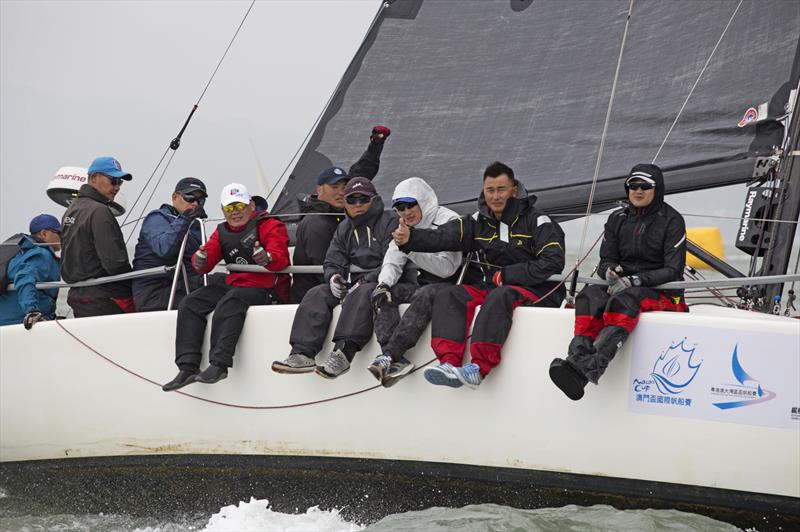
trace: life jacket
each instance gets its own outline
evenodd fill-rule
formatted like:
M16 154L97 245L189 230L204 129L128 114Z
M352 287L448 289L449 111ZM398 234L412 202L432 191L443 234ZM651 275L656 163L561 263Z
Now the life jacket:
M250 219L242 231L236 232L230 230L226 222L220 223L217 228L219 241L222 248L223 258L226 264L255 264L252 257L254 244L259 241L258 225L271 217L266 213L262 213Z
M0 295L5 294L9 285L8 270L9 262L21 251L20 244L23 234L20 233L12 236L1 244L0 245Z

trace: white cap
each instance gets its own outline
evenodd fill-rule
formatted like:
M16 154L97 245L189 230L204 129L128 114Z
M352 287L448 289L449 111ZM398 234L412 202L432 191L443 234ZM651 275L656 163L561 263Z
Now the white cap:
M223 188L221 195L221 205L224 206L239 202L249 204L251 200L251 197L247 189L243 184L237 183L230 183Z

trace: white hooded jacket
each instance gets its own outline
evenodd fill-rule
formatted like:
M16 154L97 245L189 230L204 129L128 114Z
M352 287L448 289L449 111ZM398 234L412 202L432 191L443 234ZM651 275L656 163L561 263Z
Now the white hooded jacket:
M406 254L399 250L396 244L392 240L384 257L378 281L389 286L394 286L402 276L404 267L409 259L419 268L444 279L455 274L462 262L462 252L446 251L433 253L413 252ZM401 182L396 186L392 198L392 202L399 198L409 197L416 199L422 211L422 219L415 227L426 229L434 229L451 220L458 218L458 214L448 208L439 206L437 197L433 189L422 179L418 177L411 177Z

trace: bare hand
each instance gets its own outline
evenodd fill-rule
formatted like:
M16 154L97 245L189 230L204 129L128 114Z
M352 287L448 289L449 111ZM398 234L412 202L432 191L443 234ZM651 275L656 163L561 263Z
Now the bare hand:
M404 218L400 218L398 227L392 234L395 243L398 247L404 245L409 241L410 237L410 230L403 219Z

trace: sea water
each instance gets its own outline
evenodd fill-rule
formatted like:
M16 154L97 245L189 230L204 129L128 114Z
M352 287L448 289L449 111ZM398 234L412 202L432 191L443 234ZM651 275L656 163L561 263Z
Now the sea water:
M571 505L562 507L527 510L492 504L471 505L460 508L433 507L423 510L389 515L374 523L359 523L345 520L338 509L322 510L315 506L292 514L273 511L268 500L251 498L250 501L223 507L211 516L182 516L167 521L113 514L74 515L64 514L6 517L0 517L0 531L87 531L92 530L157 532L198 531L219 532L238 531L303 532L350 532L363 531L378 532L401 531L415 532L484 531L500 532L557 531L671 532L692 531L725 532L741 530L732 525L703 516L674 510L619 510L605 504L586 507Z

